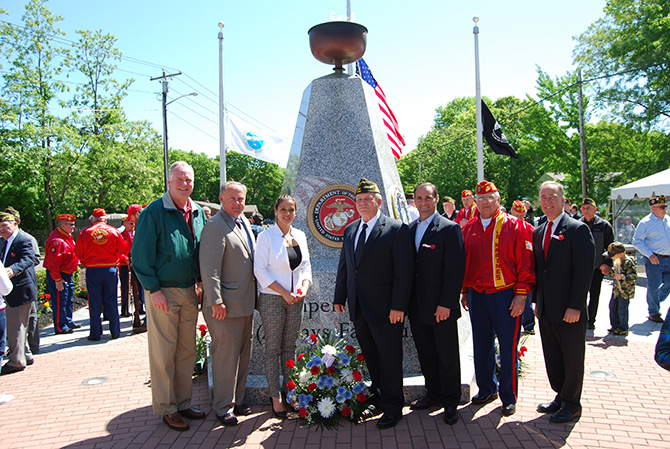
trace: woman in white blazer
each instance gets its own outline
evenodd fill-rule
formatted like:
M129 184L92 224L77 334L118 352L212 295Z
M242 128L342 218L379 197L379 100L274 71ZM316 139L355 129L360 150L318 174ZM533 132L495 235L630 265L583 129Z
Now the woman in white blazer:
M265 369L268 385L268 392L272 399L273 415L281 420L288 416L281 399L281 387L279 381L279 367L282 371L284 387L289 379L289 369L286 365L287 360L294 358L297 339L301 324L303 301L312 282L311 266L305 233L291 226L296 216L296 201L291 195L281 195L276 202L274 208L276 224L258 235L254 259L254 272L260 287L258 306L265 334Z

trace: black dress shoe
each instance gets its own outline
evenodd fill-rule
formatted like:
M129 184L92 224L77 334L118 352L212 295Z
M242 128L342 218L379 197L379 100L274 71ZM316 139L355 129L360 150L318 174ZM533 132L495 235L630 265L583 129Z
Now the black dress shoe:
M217 417L221 423L225 426L235 426L239 423L238 422L237 418L231 413L229 413L224 416L217 416Z
M436 399L432 399L427 396L421 398L411 402L410 409L415 410L421 410L440 405L440 402Z
M26 361L26 365L29 366L33 365L34 363L34 359L27 359Z
M189 425L183 419L179 412L177 412L167 415L163 415L163 422L168 425L169 428L178 431L185 431L189 430Z
M502 415L505 416L509 416L513 415L516 411L516 405L514 404L509 404L505 405L505 403L502 407Z
M664 321L665 320L661 317L660 313L655 313L657 314L650 315L648 318L650 321L659 323L663 323Z
M546 403L542 403L537 406L537 412L542 413L551 413L551 414L555 413L560 410L561 406L561 404L555 401L554 401Z
M487 395L476 394L471 400L472 404L477 405L484 405L492 402L498 398L498 393L493 393L495 394Z
M199 420L204 419L206 418L206 414L204 412L197 409L191 407L187 409L178 411L183 417L195 420Z
M116 334L118 335L114 335L110 338L114 339L118 339L120 336L120 334Z
M384 413L381 418L376 424L379 429L385 429L395 427L402 418L402 414Z
M88 335L87 340L92 341L100 341L100 338L96 338L91 336L89 336Z
M74 323L71 327L71 329L79 329L83 326L82 325L78 323Z
M66 328L65 330L57 332L56 334L71 334L73 333L73 329L70 328Z
M246 405L242 404L243 405L235 405L233 409L233 414L237 416L247 416L253 413L250 407Z
M456 407L445 407L443 415L444 422L449 425L453 425L457 423L459 419L459 415L457 410Z
M20 367L16 367L10 366L6 364L0 369L0 374L2 375L6 375L11 374L22 371L26 368Z
M565 408L561 408L560 410L550 416L550 422L557 423L567 423L575 420L581 417L581 409L575 411L569 410Z

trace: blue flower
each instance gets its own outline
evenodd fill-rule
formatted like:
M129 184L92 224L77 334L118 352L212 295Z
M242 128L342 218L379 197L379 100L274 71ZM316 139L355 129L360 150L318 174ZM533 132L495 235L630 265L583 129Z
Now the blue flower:
M345 366L350 364L350 358L346 355L342 354L340 358L340 363Z
M295 390L288 390L287 395L287 401L290 402L294 400L295 398Z
M348 400L352 398L353 397L352 392L347 390L344 394L345 399Z
M326 376L322 376L319 380L317 384L317 387L323 389L321 388L325 388L327 385L327 381L328 377Z
M342 403L346 401L346 399L343 395L339 394L336 396L336 400L338 403Z
M354 394L358 394L364 391L365 387L365 386L364 382L361 381L352 388Z
M347 390L343 387L341 386L339 387L338 387L337 391L338 395L344 395Z
M319 356L315 356L308 362L306 366L307 368L311 368L313 366L322 364L322 361L320 357Z
M330 377L326 377L326 385L327 387L331 387L334 386L335 382L334 378Z

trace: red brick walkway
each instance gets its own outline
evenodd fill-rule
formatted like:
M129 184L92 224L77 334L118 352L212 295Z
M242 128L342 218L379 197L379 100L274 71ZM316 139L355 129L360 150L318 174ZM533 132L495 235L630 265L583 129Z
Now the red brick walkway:
M65 348L37 355L35 364L21 373L0 377L0 392L15 395L14 401L0 405L0 448L58 448L62 447L129 448L237 447L250 448L395 448L457 447L462 448L547 448L551 447L588 448L670 448L670 374L653 363L653 343L610 338L591 338L587 345L587 372L597 370L612 373L610 379L586 376L583 395L584 412L580 422L564 425L551 424L546 417L535 412L536 404L553 398L546 377L538 335L528 339L527 370L520 383L520 394L517 413L509 418L502 418L498 401L483 407L468 405L460 409L461 419L453 428L443 423L440 410L416 412L405 409L405 417L396 428L380 432L373 421L357 426L345 423L338 431L320 431L302 428L294 422L282 422L272 418L269 406L253 406L254 414L244 419L238 427L226 428L219 425L212 412L205 421L191 421L191 430L182 433L169 430L152 412L145 335L129 335L127 325L123 336L118 340ZM194 381L194 403L209 412L206 377L202 376ZM95 386L84 386L81 382L94 377L107 377L109 381ZM86 333L77 330L75 337L85 340Z

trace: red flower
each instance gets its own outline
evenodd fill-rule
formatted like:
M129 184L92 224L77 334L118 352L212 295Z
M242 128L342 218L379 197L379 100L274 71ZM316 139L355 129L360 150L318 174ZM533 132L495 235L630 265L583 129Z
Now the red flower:
M299 361L303 359L305 355L306 354L302 353L298 355L297 360Z
M286 366L292 369L295 367L295 361L291 359L290 359L286 361Z
M361 353L360 352L357 356L357 360L360 361L361 361L365 360L365 356Z
M521 349L520 347L519 352L521 356L525 356L525 354L527 351L527 347L525 346L521 346Z
M350 415L351 414L351 410L350 407L346 406L342 409L341 413L343 417L344 416L346 417Z
M198 328L201 334L201 337L204 337L206 335L207 331L207 326L203 324L200 324Z
M289 381L287 385L287 389L292 390L293 390L297 387L296 386L295 382L291 380L292 381Z
M308 414L308 412L306 408L302 407L299 410L299 415L303 418L305 418Z
M312 366L311 370L310 370L312 375L316 375L320 372L320 368L317 366Z
M364 393L359 393L356 397L358 401L362 403L365 402L367 398L366 397Z
M317 343L318 339L316 334L312 334L308 337L312 340L313 343Z
M355 352L355 348L351 345L346 345L345 348L349 353L353 354Z
M362 380L362 375L360 371L357 370L353 372L352 375L355 380L359 382Z
M307 387L308 391L314 391L317 387L316 383L310 383Z
M331 374L335 372L335 368L332 366L327 368L327 373Z

